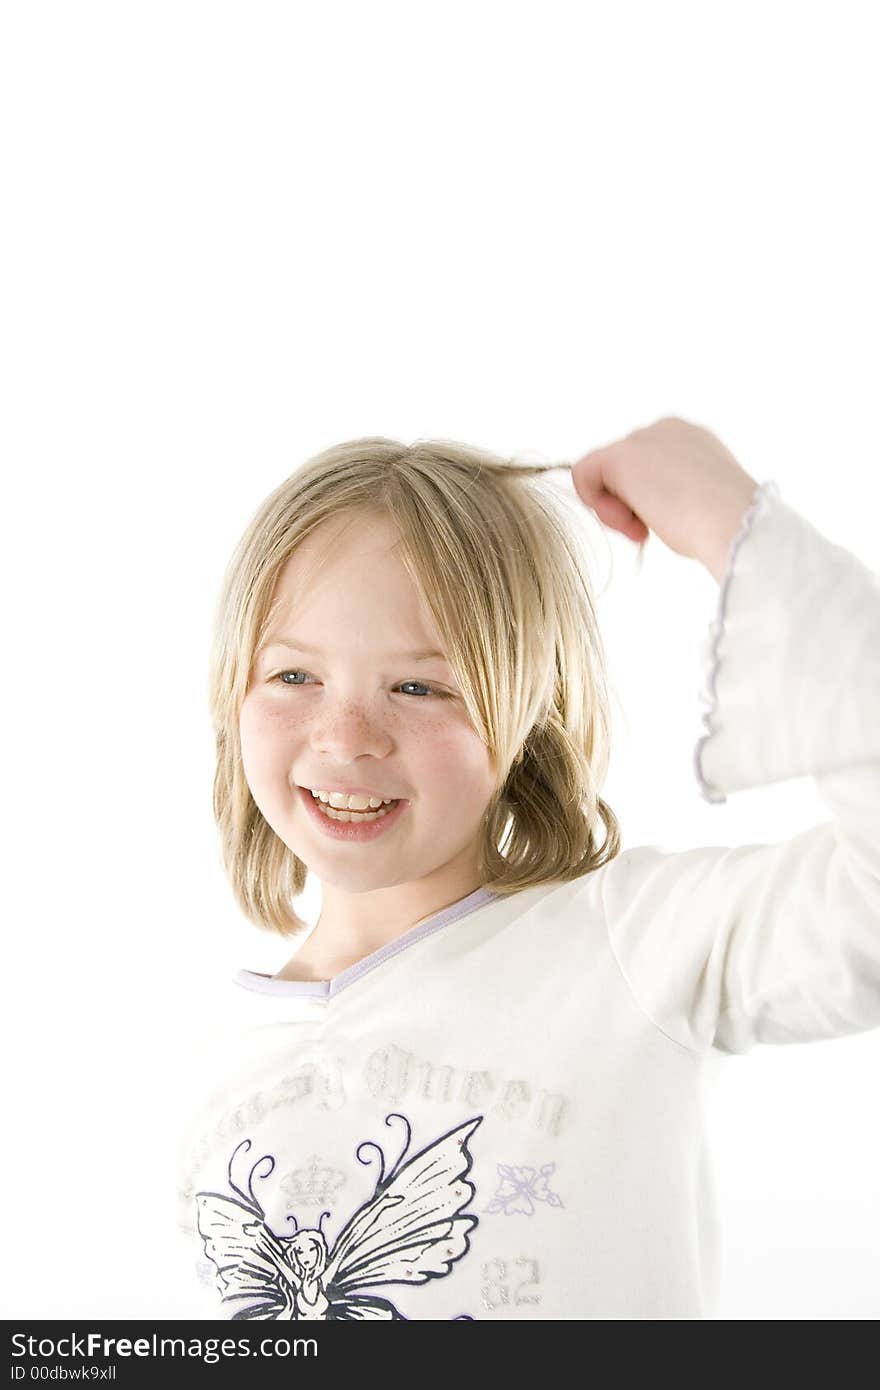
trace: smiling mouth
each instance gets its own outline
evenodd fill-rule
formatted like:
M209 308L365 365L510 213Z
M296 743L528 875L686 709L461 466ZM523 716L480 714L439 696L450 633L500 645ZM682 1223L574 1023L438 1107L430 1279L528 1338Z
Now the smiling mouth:
M331 800L325 800L323 796L316 794L314 790L308 786L300 785L299 789L310 796L317 806L330 806L335 810L353 810L357 812L371 812L385 807L389 809L398 804L404 798L396 798L377 793L358 792L352 793L328 791L327 795ZM365 807L334 806L331 801L334 796L347 800L352 796L358 799L367 799L378 804Z
M399 806L403 796L381 796L376 792L370 792L370 801L379 801L379 806L335 806L321 796L316 796L310 787L299 787L303 795L308 796L316 808L327 815L332 812L331 820L351 819L356 820L370 820L381 819L382 814ZM356 792L356 796L367 796L367 792ZM339 792L339 796L348 799L346 792ZM329 795L334 796L336 792L329 792Z
M383 819L397 809L405 799L401 798L391 799L389 803L376 807L370 807L363 811L351 809L347 807L333 807L327 802L313 795L309 787L299 787L300 793L309 808L330 821L341 823L369 823Z

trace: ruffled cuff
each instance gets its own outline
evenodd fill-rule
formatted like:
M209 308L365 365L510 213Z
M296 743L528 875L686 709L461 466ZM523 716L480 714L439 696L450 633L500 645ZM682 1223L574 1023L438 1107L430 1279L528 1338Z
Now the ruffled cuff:
M703 748L715 734L719 703L718 686L721 640L724 632L731 585L741 544L750 536L755 521L768 510L770 499L781 496L776 480L768 479L758 485L744 514L739 528L731 543L717 604L716 617L709 625L701 646L701 661L704 674L704 684L698 694L698 700L704 707L701 718L704 732L697 742L694 752L694 769L700 796L709 803L718 804L726 802L726 795L709 784L703 769Z
M702 693L704 733L695 746L694 764L701 797L714 803L726 801L726 793L807 775L820 779L824 774L880 762L880 581L855 555L833 542L781 498L773 480L758 485L731 546L718 601L718 611L705 640L706 686Z

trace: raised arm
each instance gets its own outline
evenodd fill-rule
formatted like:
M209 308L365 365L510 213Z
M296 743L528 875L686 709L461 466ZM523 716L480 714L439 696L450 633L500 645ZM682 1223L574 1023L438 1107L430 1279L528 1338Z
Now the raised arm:
M782 500L775 482L757 486L728 545L716 616L705 639L704 731L695 748L695 767L702 796L715 803L738 790L811 774L833 818L780 843L698 848L678 854L652 845L624 851L599 872L608 933L618 964L638 1004L657 1027L696 1054L744 1052L756 1043L789 1043L845 1035L880 1026L880 580L854 556L832 542Z

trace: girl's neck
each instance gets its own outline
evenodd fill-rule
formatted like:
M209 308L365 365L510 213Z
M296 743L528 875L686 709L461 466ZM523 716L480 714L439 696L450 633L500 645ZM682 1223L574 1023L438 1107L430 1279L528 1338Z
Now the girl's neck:
M477 874L472 873L432 893L398 897L396 908L387 895L394 890L383 890L387 906L383 908L377 900L379 895L342 895L340 899L325 900L318 922L294 955L273 978L283 980L328 981L448 907L474 892L481 886ZM333 907L344 906L345 916L340 920L333 915ZM358 918L351 915L359 911L363 914Z

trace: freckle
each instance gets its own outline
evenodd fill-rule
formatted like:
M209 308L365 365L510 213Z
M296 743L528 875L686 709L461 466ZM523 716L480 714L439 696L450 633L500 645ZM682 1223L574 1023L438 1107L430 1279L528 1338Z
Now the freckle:
M273 705L267 708L265 716L267 721L272 724L287 727L298 722L295 716L292 712Z

